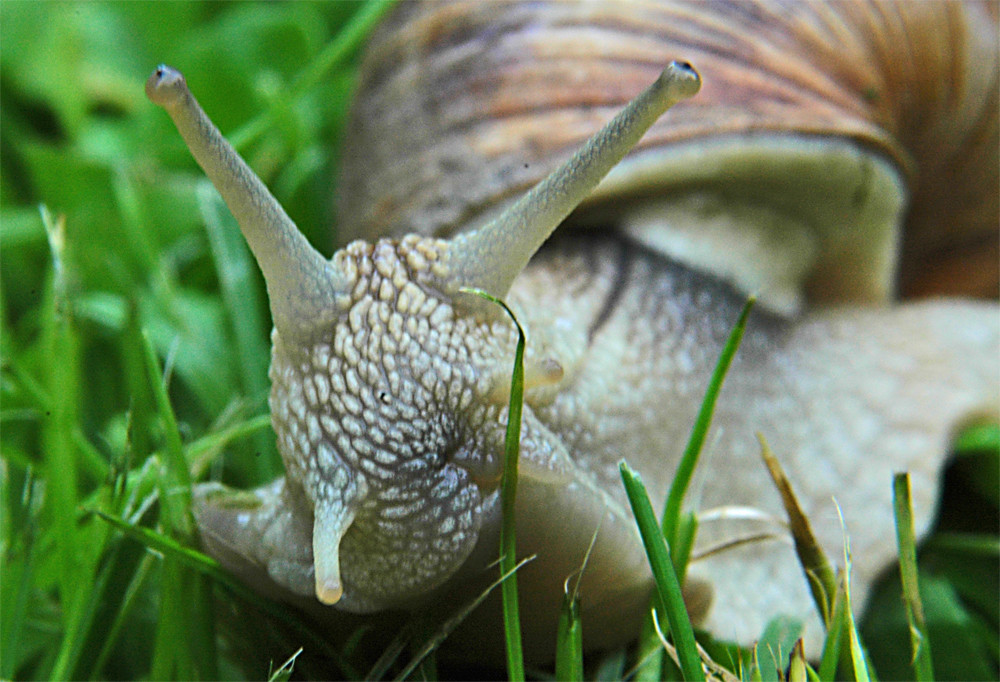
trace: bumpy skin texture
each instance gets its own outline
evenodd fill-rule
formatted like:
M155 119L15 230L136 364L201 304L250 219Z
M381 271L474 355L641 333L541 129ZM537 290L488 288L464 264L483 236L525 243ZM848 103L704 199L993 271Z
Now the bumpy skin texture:
M454 572L474 547L484 507L494 504L499 467L491 425L497 425L499 408L483 401L493 387L490 361L500 353L489 326L470 319L457 319L433 272L448 246L443 242L411 238L395 244L385 241L371 245L357 241L338 254L338 263L352 281L350 298L341 308L342 316L333 329L317 329L313 343L287 343L275 332L272 370L272 416L289 477L298 482L314 509L347 509L354 518L342 541L336 535L315 540L340 551L340 569L346 587L340 608L364 612L382 609L422 596ZM509 339L509 331L500 327L500 339Z
M345 591L338 608L359 612L411 604L440 588L451 595L496 557L496 487L514 334L510 324L447 284L447 243L409 236L400 243L352 244L335 258L358 278L334 328L317 329L314 342L294 351L275 338L272 409L293 492L301 486L306 502L265 503L257 517L204 504L199 514L210 546L225 544L242 572L261 564L280 585L306 596L314 591L310 540L324 551L337 551L337 537L314 537L311 509L355 506L354 520L338 546ZM508 298L528 332L528 377L540 377L526 395L518 524L519 551L540 556L522 572L521 587L530 610L527 627L540 635L554 628L562 582L580 563L595 530L599 537L581 588L590 642L627 638L650 582L618 480L617 462L624 457L645 474L659 506L722 344L743 302L726 287L619 238L566 235L542 251L516 282ZM953 423L963 415L996 402L998 327L995 306L949 303L867 311L831 311L794 323L756 314L725 386L692 505L702 511L725 505L747 505L780 519L780 505L757 454L753 431L762 430L786 465L829 553L839 556L841 531L833 498L842 506L854 549L855 595L860 602L875 575L893 555L889 488L893 470L912 470L919 530L926 528L933 508L934 484ZM804 580L786 543L760 543L694 564L692 578L710 581L717 602L707 621L717 635L750 641L777 612L815 620ZM778 522L716 521L702 526L702 547L761 530L783 533ZM280 490L273 485L262 497L271 500Z

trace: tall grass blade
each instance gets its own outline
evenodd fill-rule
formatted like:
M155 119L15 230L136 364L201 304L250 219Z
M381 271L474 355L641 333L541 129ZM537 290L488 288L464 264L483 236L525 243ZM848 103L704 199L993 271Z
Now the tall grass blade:
M644 544L657 588L659 611L666 614L675 643L684 680L701 680L705 679L690 620L686 611L679 581L670 558L670 552L654 513L645 487L639 475L623 460L619 465L621 475L632 510Z
M713 411L726 374L745 332L748 317L756 299L751 296L745 304L716 364L689 439L668 492L662 517L662 529L665 537L672 548L677 547L682 503L689 485L711 422Z
M835 681L839 662L843 659L846 652L843 648L843 637L847 627L847 604L843 581L843 574L841 574L834 598L830 623L827 627L819 668L817 672L818 678L824 682L831 682Z
M140 563L129 583L107 635L102 645L88 678L95 679L102 677L101 673L107 663L115 645L136 605L152 566L151 558L148 554Z
M214 618L212 613L210 586L201 576L188 570L173 557L166 556L163 564L161 584L160 616L157 625L152 667L154 676L169 676L210 679L217 677L217 654L215 650ZM170 402L157 358L149 337L144 335L145 360L147 375L152 391L157 414L163 424L165 443L164 474L159 486L161 511L160 520L166 533L188 546L196 544L197 533L191 509L191 475L173 408Z
M851 566L851 557L849 540L845 531L844 550L844 566L843 581L845 600L845 608L847 627L848 642L854 676L857 682L870 682L868 661L861 644L851 602L850 582Z
M13 679L23 655L21 642L28 625L28 601L39 551L37 542L38 520L33 510L36 487L33 470L29 468L26 472L21 501L25 522L22 528L21 544L19 550L21 560L17 577L17 588L13 599L7 598L1 606L2 621L0 621L0 676L4 679ZM5 579L11 581L13 574L10 570L10 539L4 538ZM9 479L9 472L4 471L2 479L1 497L10 496ZM5 510L10 508L7 499L3 499Z
M160 586L160 610L153 649L152 674L154 678L176 677L184 679L211 678L215 670L214 654L206 649L206 637L214 638L209 596L199 583L200 579L189 572L171 556L166 556L162 566ZM160 486L161 523L168 534L179 539L186 545L195 544L196 532L191 507L191 478L175 416L151 341L145 335L145 352L147 376L151 386L158 416L164 425L165 449L165 467Z
M909 474L901 473L894 476L893 487L894 508L899 556L900 572L904 605L909 626L915 676L917 682L931 682L934 678L931 652L923 606L919 590L914 526Z
M556 654L555 675L557 680L578 681L583 680L582 625L579 613L579 596L574 592L565 590L558 626Z
M174 412L168 396L154 348L149 336L144 334L145 358L147 376L153 395L158 416L163 421L165 444L165 463L164 478L161 484L162 519L166 529L189 541L194 539L194 522L191 513L191 478Z
M51 398L41 430L46 478L45 506L56 552L60 555L58 582L60 608L63 616L63 636L51 675L53 679L64 679L71 676L80 652L83 635L79 627L86 596L87 574L90 568L83 559L87 552L79 543L80 534L75 524L79 481L78 460L72 436L79 422L79 341L73 320L66 251L66 225L64 216L53 216L45 206L39 206L50 249L52 275L47 289L43 312L43 340L48 358L45 390Z
M808 519L802 510L790 482L787 478L778 460L770 450L763 435L758 432L757 436L761 449L761 454L770 475L779 493L789 521L797 555L825 628L830 629L834 598L837 590L835 571L814 534Z
M668 492L661 518L661 528L671 550L674 569L683 585L697 529L697 520L693 514L683 515L681 510L684 497L689 486L709 428L717 399L729 367L740 345L755 298L751 296L744 305L736 324L731 332L716 364L690 435ZM639 644L640 663L636 672L636 679L641 682L660 679L663 662L662 652L654 626L648 614L644 621Z
M516 682L525 680L516 575L514 569L516 564L515 511L519 453L519 443L523 403L524 375L523 359L525 343L525 334L514 314L504 302L482 290L463 288L463 292L474 294L501 306L514 323L518 333L513 364L505 441L505 457L502 481L501 500L502 523L500 538L500 572L507 575L501 586L509 679Z
M185 646L184 611L178 595L184 593L185 587L180 571L181 567L175 560L166 557L161 567L160 584L160 601L151 667L151 675L153 679L174 679L195 680L191 646Z

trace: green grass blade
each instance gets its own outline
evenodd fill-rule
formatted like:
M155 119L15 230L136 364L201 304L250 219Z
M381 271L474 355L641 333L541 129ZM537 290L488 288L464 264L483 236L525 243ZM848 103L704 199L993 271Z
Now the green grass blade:
M507 575L501 586L508 671L509 678L515 682L523 681L525 676L523 658L516 576L514 569L516 562L515 512L516 492L518 474L519 444L523 403L524 377L523 358L525 343L525 334L514 314L504 302L482 290L463 288L463 292L474 294L501 306L515 324L518 334L512 373L507 425L505 437L505 456L501 496L502 521L500 543L500 572Z
M64 679L72 675L80 649L83 634L78 627L86 596L86 579L81 580L89 568L84 561L85 550L79 543L80 534L75 525L78 488L80 483L77 458L72 436L79 422L78 411L80 390L79 341L71 313L72 304L67 275L65 217L54 217L44 205L40 209L50 248L52 278L48 287L43 314L44 335L43 339L48 357L53 359L47 366L45 391L51 398L46 416L42 423L42 440L46 477L46 491L44 501L55 545L55 551L60 555L58 584L60 605L63 617L63 636L51 675L52 679Z
M579 613L579 598L576 593L565 590L558 626L556 654L555 675L557 680L578 681L583 680L582 625Z
M819 668L817 672L819 679L825 682L832 682L836 679L836 675L839 663L843 657L843 635L846 631L847 624L846 615L846 595L843 589L843 583L841 579L835 593L830 621L824 642Z
M101 620L102 606L114 598L111 583L116 576L119 560L119 548L114 546L103 552L102 565L86 591L86 596L82 601L81 606L76 615L76 620L73 627L68 634L74 641L72 678L79 679L83 677L86 669L92 667L96 642L104 638L106 631L106 623Z
M798 639L795 643L789 663L788 682L806 682L809 678L809 668L805 658L802 639Z
M129 619L130 614L137 604L138 598L149 575L152 563L148 554L139 565L128 585L114 620L102 645L91 672L87 677L91 679L99 679L112 653L113 649Z
M869 674L868 661L861 644L851 602L850 582L851 566L851 557L849 540L845 533L844 548L844 566L843 581L845 600L845 607L847 626L848 643L854 676L856 682L869 682L871 678Z
M384 645L381 653L365 676L365 681L382 680L399 657L415 637L415 633L418 628L417 620L421 618L421 614L417 613L414 618L403 625L388 644Z
M1000 538L988 535L968 533L935 533L924 545L925 549L930 549L955 552L966 553L974 557L995 557L1000 554Z
M619 465L622 480L642 538L657 587L659 610L666 614L675 643L684 680L705 680L704 673L694 637L692 626L684 605L680 584L672 564L668 547L654 513L641 477L623 460Z
M995 452L1000 449L1000 425L993 423L986 423L973 425L962 430L959 434L953 448L958 456L962 456L968 453L976 453L986 451Z
M304 652L301 646L297 651L290 656L282 665L271 673L268 677L268 682L288 682L294 670L294 666L296 659Z
M36 488L33 471L29 468L26 473L21 505L25 520L22 530L20 552L21 560L17 577L17 588L13 599L6 598L0 605L2 616L0 624L0 677L12 680L24 654L20 644L27 628L29 595L39 552L38 543L38 520L33 511ZM10 539L4 537L5 580L12 580ZM4 472L0 494L5 498L11 494L10 488L9 473ZM4 510L8 509L8 500L4 499Z
M207 680L217 680L219 676L214 613L212 606L212 593L211 582L207 577L191 571L186 571L186 576L189 586L189 608L190 616L187 621L190 629L187 639L192 642L196 667L200 678Z
M661 530L671 549L674 567L679 579L683 583L694 542L697 525L694 515L683 515L681 511L683 500L694 472L705 438L710 427L715 404L729 367L741 342L750 312L756 300L751 297L744 305L736 324L731 332L716 364L689 438L667 495L661 519ZM636 672L636 680L656 680L660 678L663 664L663 655L654 625L647 616L640 635L640 663ZM664 616L661 609L661 623Z
M153 678L217 679L214 625L211 617L209 587L200 573L207 574L230 585L236 583L215 561L168 536L134 525L98 510L97 515L127 535L164 554L161 576L161 597L152 664Z
M557 632L556 655L556 679L582 680L584 672L583 665L582 636L582 621L580 615L579 587L587 567L600 530L599 526L595 530L579 569L564 580L564 595ZM571 590L570 582L574 583Z
M234 595L292 628L298 637L313 650L334 661L347 679L361 679L361 673L348 663L340 654L321 634L306 628L299 622L289 616L286 608L278 605L258 595L249 587L234 577L212 558L198 551L183 545L173 538L150 529L138 526L96 509L94 513L130 538L146 546L160 554L221 584Z
M689 485L705 439L710 426L715 404L726 374L745 332L748 317L756 299L751 296L745 304L735 326L731 332L715 367L686 447L679 463L668 493L662 517L662 530L671 547L677 547L682 503Z
M154 677L168 677L212 679L217 676L217 655L215 651L214 621L209 587L202 577L188 570L172 556L167 555L163 562L160 587L160 613L157 623L151 668ZM151 387L157 414L163 425L165 462L164 473L159 483L160 519L166 532L188 546L195 543L196 531L191 508L191 477L175 415L167 393L157 357L148 336L144 336L144 350L147 378Z
M894 476L893 486L894 506L899 558L900 572L905 609L910 631L915 677L918 682L931 682L934 678L930 646L924 611L919 591L916 555L916 545L909 475L905 472Z
M217 561L206 555L182 544L175 539L151 529L135 525L100 510L94 510L95 514L128 537L167 557L177 560L181 564L207 575L244 595L253 593L221 566Z
M180 565L173 558L165 558L161 567L159 611L151 667L151 675L153 679L176 679L191 680L195 679L191 647L185 645L184 611L178 595L184 593L185 587Z
M651 682L660 680L664 674L664 652L658 633L658 629L669 629L665 613L658 613L659 624L653 622L653 609L645 616L639 639L639 649L636 656L637 662L634 678L637 682ZM678 579L683 586L698 527L697 515L693 513L686 513L681 515L679 527L677 549L671 547L673 563L678 574Z
M178 533L188 541L194 538L194 524L190 509L191 503L191 478L181 439L173 409L169 399L155 351L148 335L144 335L145 355L147 378L152 389L158 415L164 423L165 451L165 475L161 487L161 504L163 508L162 516L166 527L169 531Z
M636 656L637 662L634 675L635 682L655 682L660 680L662 676L664 651L657 634L658 625L653 621L655 610L651 609L645 616L640 634ZM660 618L666 618L665 613L658 614Z
M699 524L697 515L693 513L681 514L677 535L676 544L671 546L671 551L674 558L674 564L680 580L683 585L693 549Z

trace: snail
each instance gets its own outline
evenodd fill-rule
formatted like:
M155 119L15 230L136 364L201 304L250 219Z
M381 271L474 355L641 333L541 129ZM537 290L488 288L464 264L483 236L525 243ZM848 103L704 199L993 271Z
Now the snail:
M755 430L781 455L823 542L835 557L842 537L834 497L842 510L854 554L853 594L860 603L874 576L892 558L889 474L911 470L919 530L926 530L951 431L964 417L996 415L1000 326L996 303L948 299L889 305L899 249L897 230L913 187L934 187L912 149L897 146L908 115L938 135L963 127L951 143L960 158L987 158L985 169L936 157L929 162L963 174L960 203L911 218L918 230L954 229L962 243L981 245L996 229L996 14L978 5L636 5L616 40L598 50L590 39L615 38L619 6L562 4L401 4L374 37L365 62L341 187L342 232L354 240L328 260L311 248L264 186L209 122L178 72L161 66L147 84L233 212L265 276L274 323L270 406L286 476L249 494L207 485L198 490L196 516L206 549L248 579L354 614L432 603L480 581L496 556L502 448L515 328L495 307L464 291L478 287L508 302L527 332L518 506L518 551L537 558L519 574L526 642L553 631L564 580L579 567L595 538L580 585L585 635L591 645L621 639L639 621L650 590L649 570L617 476L622 457L645 475L655 505L661 504L709 375L748 290L760 294L756 311L723 390L692 505L747 505L777 516L780 506L756 454ZM804 577L785 544L749 544L699 560L691 568L691 583L710 586L715 601L699 616L717 636L750 642L777 613L814 618ZM900 47L874 28L936 37L941 26L923 15L943 11L956 63L937 67L912 59L922 87L977 114L896 112L888 96L910 91L912 73L851 71L838 60L828 72L804 73L811 62L847 49ZM744 535L755 522L708 514L699 532L707 547ZM652 127L635 156L611 170L669 105L703 90ZM610 170L590 199L592 211L548 237ZM752 78L750 57L769 59L776 67ZM937 245L922 235L912 248L922 258ZM626 99L653 83L596 133ZM377 113L386 126L363 131Z

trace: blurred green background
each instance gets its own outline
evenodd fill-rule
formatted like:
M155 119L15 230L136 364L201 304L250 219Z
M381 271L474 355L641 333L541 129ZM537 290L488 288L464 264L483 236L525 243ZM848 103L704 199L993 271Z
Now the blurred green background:
M298 635L273 637L249 631L267 619L240 619L231 589L215 588L169 553L166 560L98 518L97 510L136 526L156 527L182 544L189 535L182 518L166 519L159 509L165 483L182 485L188 473L244 486L267 481L280 471L266 410L269 318L261 280L233 222L188 153L166 114L146 100L142 84L158 62L180 68L204 107L315 245L329 255L334 241L332 202L338 140L353 85L358 41L384 6L352 3L54 2L0 1L0 428L2 432L2 579L0 583L0 679L265 677L307 640L294 613L268 613ZM997 677L997 461L994 430L961 469L937 550L925 552L926 588L940 645L933 649L941 678ZM891 582L864 630L886 678L908 674L908 636ZM303 657L296 670L305 677L366 671L368 667L311 667ZM225 608L208 597L214 588Z

